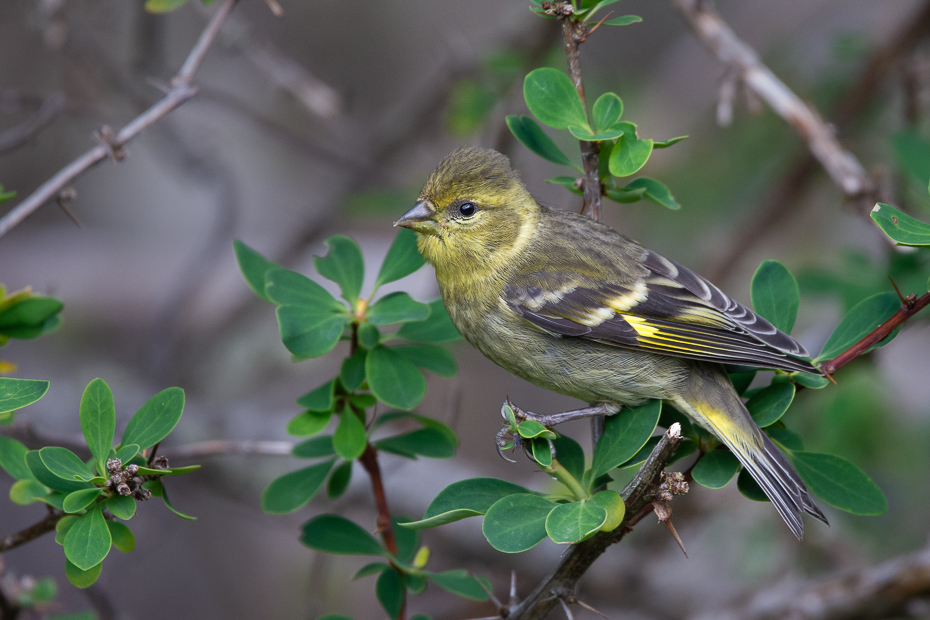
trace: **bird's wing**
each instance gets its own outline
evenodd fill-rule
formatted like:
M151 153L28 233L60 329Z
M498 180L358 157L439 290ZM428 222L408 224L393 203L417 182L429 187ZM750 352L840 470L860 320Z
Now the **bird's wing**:
M792 356L810 356L802 345L757 314L728 297L709 281L669 259L631 243L624 251L637 250L641 252L635 261L624 261L623 265L606 266L608 277L592 277L588 261L577 272L563 259L547 261L543 269L515 275L502 292L502 300L513 312L534 324L555 334L589 339L616 346L705 361L820 373L811 363ZM639 273L618 273L621 267L635 265Z

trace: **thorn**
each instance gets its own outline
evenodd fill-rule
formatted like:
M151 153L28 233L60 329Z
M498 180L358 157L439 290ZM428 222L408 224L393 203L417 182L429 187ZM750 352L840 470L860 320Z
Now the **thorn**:
M77 194L76 190L72 187L67 187L59 192L56 199L57 204L61 209L75 224L78 228L82 228L82 224L76 212L72 206L72 201L76 198Z
M512 608L518 604L517 589L517 575L515 570L512 570L511 575L511 583L509 597L509 602Z
M283 16L284 12L277 0L264 0L275 17L279 17Z
M582 601L576 599L574 602L585 609L594 613L602 617L606 620L609 620L607 616L598 610Z
M491 601L501 610L507 609L496 597L491 589L487 587L483 581L479 579L476 579L479 585L488 595Z
M585 37L589 36L595 32L612 14L614 12L610 11L599 22L589 29L585 35Z
M568 620L574 620L574 617L567 603L563 598L559 598L559 602L560 602L567 616Z
M908 306L913 304L909 304L907 299L901 292L897 285L891 277L891 275L887 276L889 280L892 284L903 306Z
M688 558L688 555L682 542L675 528L672 523L670 518L665 520L666 524L682 551L686 558Z

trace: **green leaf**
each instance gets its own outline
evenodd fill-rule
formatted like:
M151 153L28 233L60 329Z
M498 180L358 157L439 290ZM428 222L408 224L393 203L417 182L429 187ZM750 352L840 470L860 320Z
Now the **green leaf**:
M729 377L737 393L741 395L747 390L757 374L756 369L751 371L735 373L730 373Z
M62 302L54 298L37 296L30 296L18 300L4 308L0 313L0 334L10 338L25 339L35 338L57 326L58 322L56 316L63 308Z
M503 480L492 478L473 478L456 482L443 489L433 500L428 507L422 520L403 524L404 528L423 529L449 523L472 516L484 515L495 502L509 495L533 493L526 488Z
M609 160L609 170L614 176L621 177L632 175L643 167L651 154L653 147L652 140L641 140L637 138L635 127L632 123L620 122L617 128L623 130L623 134L613 148Z
M625 132L621 129L609 129L595 133L591 131L586 127L574 127L569 127L569 131L575 139L586 141L608 141L621 137Z
M653 148L658 149L667 148L683 140L688 138L690 136L681 136L673 138L663 141L653 141Z
M98 504L92 508L75 522L68 531L64 539L64 552L67 559L80 569L86 571L99 564L107 556L112 542L109 529L103 516L101 508Z
M201 465L191 465L191 466L168 468L169 469L148 468L143 466L138 466L138 474L145 476L173 476L186 474L200 469Z
M611 200L623 204L627 204L640 201L646 197L646 188L626 189L627 188L620 189L613 187L609 184L607 184L604 195Z
M493 548L506 553L518 553L530 549L547 537L546 526L547 516L558 505L535 494L515 494L501 498L488 509L482 525L482 532Z
M551 183L559 185L563 187L569 191L578 195L582 195L583 191L576 185L580 177L570 176L558 176L551 179L546 180L547 183Z
M266 275L269 271L281 268L264 258L257 252L239 240L234 240L233 245L238 265L247 284L257 296L267 302L274 303L265 291Z
M367 564L360 569L353 575L352 579L355 580L375 574L379 574L383 570L390 567L389 564L382 562L374 562Z
M314 309L320 314L346 313L348 308L334 297L324 288L319 284L296 272L281 268L275 268L267 272L265 278L265 289L272 302L282 306L297 306Z
M381 333L378 327L367 322L363 322L358 327L358 339L361 346L367 349L371 349L378 345L381 341Z
M384 284L398 280L418 270L426 261L419 252L417 248L415 231L407 229L400 229L386 256L378 274L375 284L375 290Z
M388 618L396 618L400 617L400 613L404 606L405 596L405 589L403 581L399 573L391 567L382 571L377 580L375 590L377 599L387 613Z
M774 441L787 451L803 451L803 443L799 435L785 428L768 427L764 430L770 437Z
M332 379L311 391L298 398L296 402L298 405L312 412L330 412L334 410L335 406L335 389L336 379Z
M98 472L103 474L107 471L105 465L113 444L115 429L115 407L112 393L107 385L103 380L98 378L90 382L84 391L80 404L79 413L81 426L84 437L97 465ZM92 564L83 564L72 561L78 566L84 569L90 568Z
M380 400L388 405L399 409L410 410L417 406L425 395L426 389L426 381L422 374L413 363L391 349L378 345L369 352L366 361L366 373L372 393Z
M545 439L555 439L555 433L537 421L533 420L523 420L518 424L516 429L521 437L525 439L531 439L539 437Z
M604 22L604 25L615 26L625 26L641 22L642 18L638 16L632 15L627 15L608 20Z
M555 143L531 117L524 116L508 115L505 119L507 125L513 135L528 149L540 157L553 163L579 168Z
M858 342L887 320L900 309L901 305L899 298L895 293L887 292L871 296L860 302L849 311L825 343L816 361L822 361L832 359Z
M31 480L35 481L36 479L26 464L25 459L26 454L29 450L25 445L14 439L9 437L0 435L0 467L16 480Z
M692 476L697 483L708 488L715 489L723 488L738 472L740 464L736 457L728 450L713 450L704 455L696 464L692 470Z
M657 425L663 404L658 400L651 400L646 403L631 409L626 408L617 414L606 418L605 431L594 450L592 468L594 472L593 477L596 478L627 461L637 453L651 436Z
M44 396L50 385L48 381L35 380L0 377L0 414L17 410L34 403Z
M823 376L816 375L798 371L797 371L790 374L791 378L797 384L812 389L821 389L830 385L830 380Z
M187 0L146 0L144 5L145 11L152 13L164 13L173 11L186 4Z
M42 461L39 450L34 450L26 453L24 459L27 466L37 481L55 491L65 493L69 493L76 490L90 488L94 485L88 482L73 480L66 480L52 473Z
M751 285L751 299L754 310L778 329L790 335L797 316L800 300L799 287L794 277L782 263L774 260L764 260L754 274Z
M607 512L605 508L587 501L582 500L558 505L549 512L545 522L545 528L549 538L558 544L573 544L581 541L599 531L607 520Z
M327 427L333 415L333 410L321 412L308 411L298 415L289 422L286 428L287 433L296 437L311 436L321 431Z
M489 598L487 593L476 578L463 569L459 569L439 573L435 573L424 571L424 575L432 582L441 588L449 592L461 597L479 601L485 601Z
M324 462L292 472L273 480L265 490L261 499L262 508L266 513L275 514L285 514L295 511L309 502L319 492L336 459L331 459Z
M791 452L788 456L809 489L825 502L839 509L858 515L882 515L888 510L887 500L881 490L864 472L848 461L836 455L805 452Z
M795 394L795 386L791 383L778 383L761 389L750 398L746 405L753 419L760 428L764 428L773 424L781 418L790 406Z
M333 456L336 454L333 445L333 440L332 435L324 435L307 440L294 446L291 453L296 458L317 458Z
M134 415L128 424L121 441L121 446L136 444L142 449L146 449L160 442L172 432L182 416L185 402L184 390L176 386L163 390L150 398Z
M61 518L55 526L56 533L55 538L55 542L60 545L63 545L64 539L68 531L80 517L69 515Z
M381 325L424 320L429 316L431 309L429 305L413 300L406 292L395 292L383 297L368 308L367 319L370 324Z
M379 440L373 444L378 449L408 457L423 456L430 458L450 458L455 455L456 443L450 439L448 434L433 428L423 428L400 435Z
M601 531L611 531L617 528L622 523L625 512L625 505L622 498L616 491L610 490L605 490L597 493L587 500L589 504L601 507L606 511L607 517L604 523L601 527Z
M924 247L930 246L930 224L918 220L892 206L879 202L871 211L871 217L887 236L900 245Z
M333 437L333 446L336 454L345 460L350 461L360 457L364 451L367 444L367 438L365 426L358 416L351 409L347 408L340 412L340 420Z
M537 437L528 441L528 452L531 458L543 468L548 468L552 465L553 457L552 450L548 440L543 437Z
M391 350L413 363L420 368L427 370L443 378L451 378L457 374L457 366L454 357L444 348L434 345L426 344L422 345L408 345L391 347Z
M128 463L133 458L140 452L141 448L138 444L126 444L120 446L120 450L115 450L116 454L115 458L119 459L124 464Z
M331 351L339 341L345 326L352 318L347 315L304 306L279 306L276 311L281 339L286 348L292 353L300 357L319 357Z
M27 505L39 501L48 494L49 490L44 485L33 479L25 479L16 481L11 487L9 493L10 500L14 503L20 505Z
M576 16L583 17L586 21L590 21L599 10L603 8L619 1L620 0L600 0L588 9L584 9L575 13ZM582 2L582 7L587 4L590 2Z
M164 505L173 513L180 518L187 520L196 520L196 517L191 516L181 512L174 508L169 499L165 488L161 479L149 480L143 484L143 487L148 489L152 492L153 496L160 497L163 501Z
M113 546L123 553L128 553L134 550L135 546L135 538L131 531L125 524L112 520L107 522L111 537Z
M770 501L761 488L748 471L744 469L740 473L737 479L737 487L741 494L750 500L763 502Z
M63 510L67 513L75 513L81 511L95 501L102 493L104 489L96 488L79 490L71 493L66 496L63 503Z
M587 127L587 118L579 96L570 78L563 72L553 68L539 68L529 73L524 80L524 96L528 108L537 119L544 124L557 129L565 129L571 126Z
M397 550L396 558L403 564L412 564L420 547L420 532L410 529L398 527L400 520L406 521L408 517L392 517L391 521L394 533Z
M581 480L584 472L585 462L585 457L584 452L580 445L572 439L564 435L561 435L552 441L556 451L556 457L559 463L577 480Z
M105 502L105 507L116 517L123 520L128 520L135 514L137 506L136 501L132 496L114 495Z
M387 556L388 554L381 546L373 536L354 523L338 515L330 514L325 514L316 517L305 523L302 528L302 535L299 542L313 549L327 553L349 555L372 555Z
M351 480L352 470L352 462L348 461L343 463L334 470L331 475L327 487L327 494L330 499L335 499L342 496L347 489Z
M645 188L645 197L655 203L659 205L673 210L677 210L681 208L668 188L660 182L650 178L644 177L640 177L625 185L623 189L629 190Z
M86 588L94 584L99 577L102 567L102 563L98 563L96 566L92 567L85 571L80 569L69 561L66 560L65 571L66 577L71 584L78 588ZM155 0L147 0L151 2Z
M343 359L340 370L340 379L343 386L347 391L351 392L359 388L365 382L365 359L367 355L367 349L360 347L349 357Z
M604 131L612 127L621 117L623 110L623 103L619 96L612 92L608 92L601 95L596 101L592 109L592 115L594 123L599 131Z
M47 469L57 476L66 480L81 480L88 481L94 477L93 473L87 465L76 455L68 449L59 447L47 447L39 450L40 456Z
M313 260L317 271L321 275L339 285L344 299L354 306L358 299L364 278L364 261L360 247L355 240L343 235L334 235L324 242L329 249L328 254L324 257L315 256Z
M459 339L460 335L452 323L441 299L437 299L429 304L431 311L429 316L423 321L404 323L394 335L394 337L412 342L441 344L455 341Z

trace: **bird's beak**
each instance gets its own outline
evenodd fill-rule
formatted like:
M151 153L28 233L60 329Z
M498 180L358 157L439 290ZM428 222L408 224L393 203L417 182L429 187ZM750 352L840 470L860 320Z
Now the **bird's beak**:
M433 204L428 200L424 199L417 202L415 206L394 222L394 226L402 226L413 230L419 233L437 235L442 227L436 220L436 210Z

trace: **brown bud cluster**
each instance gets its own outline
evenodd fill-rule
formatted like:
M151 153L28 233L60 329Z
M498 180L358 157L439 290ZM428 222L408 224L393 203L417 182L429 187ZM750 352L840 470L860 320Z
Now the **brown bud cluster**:
M139 476L139 467L134 464L130 464L123 469L121 460L116 458L108 460L106 464L109 475L109 478L105 485L107 489L114 490L119 494L125 496L132 496L136 499L142 501L149 500L152 492L147 489L142 488L142 484L150 477L144 476Z

